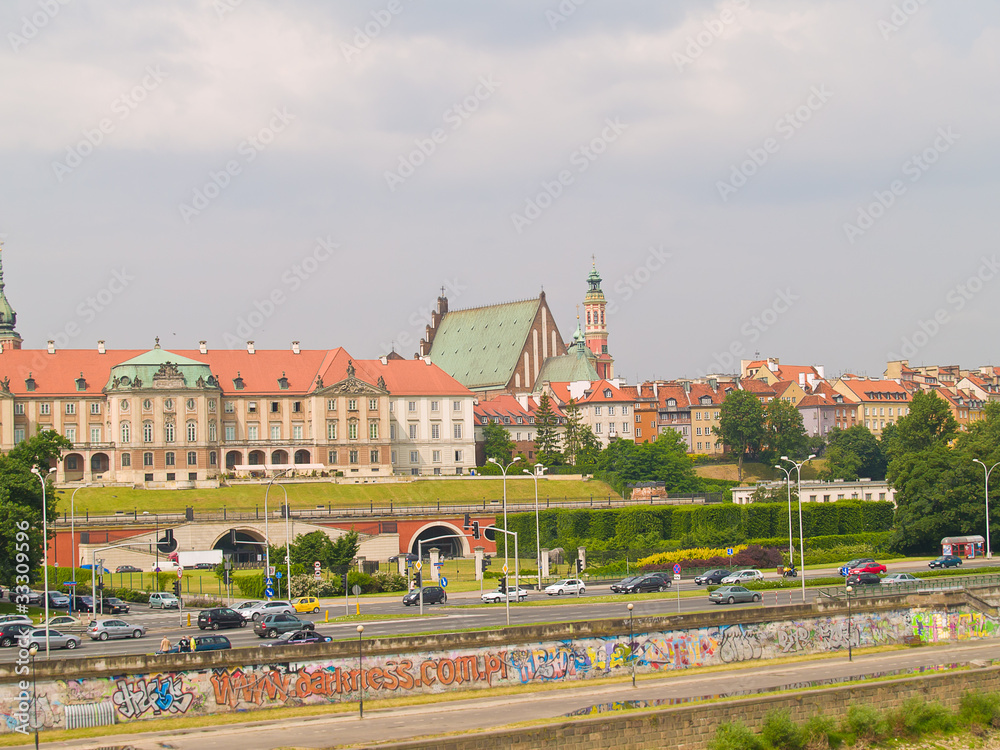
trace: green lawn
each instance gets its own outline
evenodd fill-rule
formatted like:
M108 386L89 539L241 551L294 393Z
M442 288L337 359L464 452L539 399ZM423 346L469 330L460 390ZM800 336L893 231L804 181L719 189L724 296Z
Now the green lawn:
M503 479L470 479L423 480L374 484L336 484L324 481L283 484L292 509L322 505L343 508L383 508L387 510L392 506L481 505L495 500L498 508L503 498ZM86 513L102 515L123 511L130 514L134 511L182 512L188 507L203 510L251 511L263 506L265 491L264 484L242 484L211 490L139 490L128 488L82 488L76 494L75 511L78 516ZM543 506L547 499L554 501L581 500L598 502L617 495L607 484L598 481L540 479L538 483L539 500ZM527 477L507 480L507 497L509 501L535 501L534 481ZM59 510L68 516L72 490L58 490ZM283 490L272 486L268 500L276 509L284 499Z

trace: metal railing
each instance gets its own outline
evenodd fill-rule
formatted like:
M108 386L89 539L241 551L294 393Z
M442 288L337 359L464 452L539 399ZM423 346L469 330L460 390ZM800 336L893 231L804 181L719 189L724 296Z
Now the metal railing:
M851 595L852 599L876 597L895 594L928 593L939 591L951 591L991 587L1000 587L1000 573L968 576L944 576L879 586L874 585L854 586ZM846 583L845 586L822 587L814 590L818 596L833 599L841 599L846 597Z

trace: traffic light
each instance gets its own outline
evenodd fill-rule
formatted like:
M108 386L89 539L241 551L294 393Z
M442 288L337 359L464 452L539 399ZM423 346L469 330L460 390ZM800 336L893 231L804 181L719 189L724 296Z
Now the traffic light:
M576 572L578 575L582 573L583 566L583 562L579 557L576 561Z
M489 566L490 562L487 558L483 558L481 562L481 569L484 573Z
M469 528L470 524L470 515L469 513L465 513L464 518L464 528Z
M504 591L507 585L507 580L506 576L499 577L498 586L499 590Z
M342 574L342 583L345 593L348 591L348 572L347 574L346 572Z
M422 588L422 572L418 570L415 574L415 585L417 589Z
M472 525L473 531L473 538L477 540L481 538L480 525L479 521L474 521Z
M230 585L231 581L231 573L228 569L223 571L223 581L226 586Z
M177 597L181 597L181 584L180 580L174 582L174 593Z

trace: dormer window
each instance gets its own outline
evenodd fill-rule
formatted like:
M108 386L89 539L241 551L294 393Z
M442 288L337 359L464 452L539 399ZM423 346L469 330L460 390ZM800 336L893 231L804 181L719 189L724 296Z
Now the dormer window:
M488 425L489 423L489 418L487 417L482 417L481 419L481 423L484 425Z
M37 383L33 378L31 373L29 373L29 377L25 381L26 390L30 392L34 392L37 387Z
M609 399L612 398L612 391L609 389L605 389L604 392L604 397Z
M283 372L281 378L278 379L279 388L282 390L287 390L289 387L289 382L286 376L285 372Z
M82 371L79 378L76 381L76 391L85 391L87 388L87 383L84 377Z
M677 404L676 399L671 398L667 400L666 405L669 407L675 407Z
M523 424L523 418L521 417L517 417L517 424Z
M233 381L234 386L235 390L245 390L245 383L241 376L240 372L238 372L237 377Z

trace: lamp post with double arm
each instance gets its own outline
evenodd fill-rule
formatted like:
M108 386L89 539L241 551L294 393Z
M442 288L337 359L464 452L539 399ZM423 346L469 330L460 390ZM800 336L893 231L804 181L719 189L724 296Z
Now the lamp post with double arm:
M807 458L800 462L796 462L786 456L782 456L781 460L789 462L796 468L797 476L797 486L799 511L800 543L800 564L801 568L800 572L802 588L802 598L803 604L806 600L806 588L805 571L804 548L804 539L802 509L801 476L801 469L804 464L816 457L815 454L810 454Z
M506 465L502 464L493 457L488 458L488 462L493 464L499 467L503 476L503 506L504 530L508 529L507 520L507 495L506 484L507 472L513 465L521 460L519 455ZM504 546L505 550L505 565L508 565L508 546L505 538Z
M989 497L989 477L993 469L1000 464L999 462L988 468L984 462L978 459L973 459L974 462L983 466L985 474L985 498L986 520L986 555L988 560L992 557L990 541Z
M538 477L548 469L540 463L534 465L534 472L524 468L523 473L531 475L534 480L535 498L536 528L536 553L537 575L537 585L540 592L542 588L541 571L540 525L539 516L538 485Z
M30 471L38 477L42 486L42 502L43 530L42 540L43 552L44 609L44 616L46 625L45 636L45 643L46 659L50 657L49 616L49 589L47 555L48 544L47 531L47 504L46 485L48 476L57 470L51 467L44 473L35 465Z

